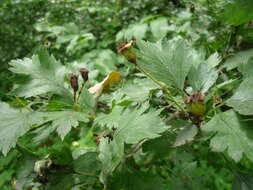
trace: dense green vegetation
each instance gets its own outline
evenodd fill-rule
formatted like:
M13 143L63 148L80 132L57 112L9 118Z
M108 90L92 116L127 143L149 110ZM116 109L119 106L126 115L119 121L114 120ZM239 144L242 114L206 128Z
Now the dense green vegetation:
M0 129L0 190L9 190L157 190L253 190L253 117L253 4L252 0L123 0L1 0L0 5Z

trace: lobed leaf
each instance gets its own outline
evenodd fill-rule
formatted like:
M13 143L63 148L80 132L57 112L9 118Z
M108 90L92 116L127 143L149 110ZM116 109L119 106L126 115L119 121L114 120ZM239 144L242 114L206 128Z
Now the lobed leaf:
M210 146L213 151L222 152L227 149L229 156L238 162L242 157L244 153L249 159L253 161L253 152L252 123L245 121L237 114L232 110L228 110L230 111L223 112L216 115L207 123L203 126L202 130L205 132L212 133L214 134L210 142Z
M143 69L153 77L169 86L172 85L180 89L183 89L186 76L187 76L192 64L191 57L191 53L187 46L185 42L181 40L174 42L170 41L166 41L163 45L161 41L154 43L142 41L136 41L139 48L139 52L137 61L137 65Z
M22 109L17 109L11 108L8 104L1 102L0 103L0 149L5 156L8 153L12 147L15 147L19 137L23 136L29 130L32 125L42 123L44 120L44 114L39 112L30 112L26 110Z
M253 77L249 77L242 82L239 87L236 91L234 95L227 101L227 105L228 105L232 107L241 114L244 115L252 115L253 113L253 87L252 89L253 83Z
M31 97L37 95L44 94L49 92L55 94L62 95L71 100L71 94L69 90L64 87L64 77L66 73L65 67L55 60L55 58L51 56L45 51L40 51L38 54L33 56L32 59L26 58L22 60L14 60L9 63L11 67L10 70L15 73L25 75L29 78L19 86L14 89L13 93L19 96L26 97Z

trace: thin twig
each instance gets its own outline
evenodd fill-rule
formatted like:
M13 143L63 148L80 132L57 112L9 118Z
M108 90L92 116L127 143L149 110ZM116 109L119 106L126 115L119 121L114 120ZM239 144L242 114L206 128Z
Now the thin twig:
M34 111L29 107L27 107L27 106L20 98L16 96L15 99L16 97L16 101L29 111Z

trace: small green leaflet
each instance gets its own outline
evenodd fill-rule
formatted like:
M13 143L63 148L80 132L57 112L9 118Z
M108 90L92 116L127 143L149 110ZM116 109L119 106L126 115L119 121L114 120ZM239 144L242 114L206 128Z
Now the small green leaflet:
M210 142L210 146L213 151L222 152L227 149L229 156L238 162L242 157L243 153L253 162L253 140L252 136L253 132L252 123L244 121L241 117L232 110L228 110L230 111L223 112L216 115L206 124L202 128L203 132L214 134Z
M135 144L139 142L144 139L151 139L161 136L159 135L167 129L161 120L159 116L160 111L151 110L146 113L143 112L147 109L145 105L139 109L131 110L130 109L126 110L122 113L120 118L118 121L118 127L114 134L113 139L110 143L107 137L100 142L99 148L100 152L99 158L102 163L102 172L100 176L100 180L104 183L106 182L106 178L115 168L120 162L123 158L124 152L124 143L129 144Z
M28 79L24 83L13 90L13 93L19 96L28 97L43 94L50 92L56 94L64 96L67 98L71 99L72 96L69 90L64 87L64 76L66 73L65 67L55 60L55 58L51 56L45 51L40 51L38 54L33 56L32 59L26 58L22 60L14 60L9 63L11 67L10 70L15 73L20 74L27 75Z
M187 46L185 42L181 40L175 41L177 42L172 41L168 41L164 42L160 41L156 43L152 43L143 41L136 41L139 48L139 52L137 61L137 65L148 73L157 80L163 82L169 86L173 85L179 89L183 89L185 79L190 69L192 64L191 57L191 53Z
M214 67L218 65L220 61L216 52L215 54L211 55L206 61L201 63L197 66L192 66L192 68L191 68L188 76L189 82L195 92L200 91L204 93L206 93L211 86L215 83L218 77L218 72Z
M236 91L234 95L227 101L227 105L231 106L232 107L241 114L244 115L252 115L253 113L253 77L249 77L242 82L239 87Z
M173 146L176 147L183 145L190 141L192 141L195 136L196 136L198 132L198 128L196 126L192 125L193 126L185 126L183 130L179 132L179 133Z
M62 140L63 140L65 136L69 133L72 127L76 127L79 125L79 121L82 122L88 122L89 120L87 115L83 113L69 110L69 111L50 112L48 112L46 118L48 121L52 121L52 126L50 127L56 128L57 133L58 133Z
M228 3L225 7L224 9L225 11L223 15L222 13L222 19L227 23L236 26L246 23L252 20L253 18L253 14L252 9L253 11L253 5L252 0L232 0L232 3Z
M81 93L80 96L79 103L82 110L83 111L87 113L93 111L94 108L96 103L94 96L85 88L83 88Z
M11 148L15 146L19 137L23 136L30 128L32 125L37 124L37 125L43 122L43 114L39 112L28 112L27 110L21 109L17 109L11 108L8 104L1 102L0 103L0 149L5 156L8 152L9 152Z

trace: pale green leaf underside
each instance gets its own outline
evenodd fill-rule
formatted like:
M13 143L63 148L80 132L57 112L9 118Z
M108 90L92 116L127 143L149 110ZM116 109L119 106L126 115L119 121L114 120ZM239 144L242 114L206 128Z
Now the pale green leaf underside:
M231 106L232 107L241 114L244 115L252 115L253 113L253 77L250 77L244 80L236 91L234 95L227 101L227 105Z
M191 67L192 62L191 59L191 54L184 41L179 40L175 42L166 41L163 45L161 41L156 43L152 43L143 41L137 41L137 44L140 50L138 55L137 64L148 73L157 80L162 82L169 86L173 85L174 86L180 89L183 89L185 79Z
M210 145L213 151L222 152L227 149L228 155L236 161L239 161L244 153L247 157L253 161L253 140L252 135L253 133L252 124L245 121L238 115L232 110L230 110L225 112L217 114L214 118L211 119L208 123L203 126L202 131L216 134L211 138Z

